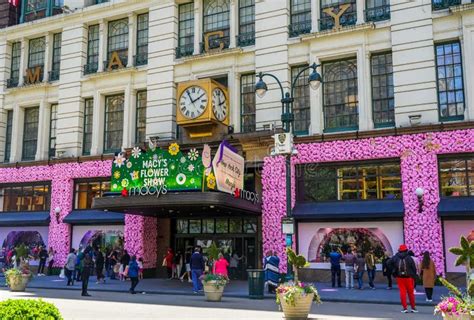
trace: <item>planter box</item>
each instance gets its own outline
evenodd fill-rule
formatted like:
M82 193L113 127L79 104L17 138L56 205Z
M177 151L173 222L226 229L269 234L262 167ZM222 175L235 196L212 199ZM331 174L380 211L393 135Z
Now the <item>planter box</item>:
M457 316L455 315L443 315L443 319L448 320L467 320L474 319L474 317L472 317L468 314L461 314Z
M216 285L217 281L212 281L204 282L203 280L203 285L205 296L207 301L219 302L221 300L225 286L221 286L217 287Z
M279 294L280 302L286 320L294 320L307 319L310 311L313 300L314 294L313 293L303 296L300 295L295 297L295 306L286 303L284 299L283 294Z
M9 276L8 281L10 290L14 292L21 292L25 291L27 285L30 279L30 275L22 275L18 276Z

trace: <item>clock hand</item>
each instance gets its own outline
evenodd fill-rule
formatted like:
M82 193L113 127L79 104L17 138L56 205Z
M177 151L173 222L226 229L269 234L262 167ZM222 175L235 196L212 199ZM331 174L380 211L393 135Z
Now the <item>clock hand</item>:
M189 91L186 91L187 94L191 102L195 109L196 111L197 109L194 103L193 99L192 99L190 94Z
M201 99L205 94L204 92L202 95L193 101L192 100L193 103Z

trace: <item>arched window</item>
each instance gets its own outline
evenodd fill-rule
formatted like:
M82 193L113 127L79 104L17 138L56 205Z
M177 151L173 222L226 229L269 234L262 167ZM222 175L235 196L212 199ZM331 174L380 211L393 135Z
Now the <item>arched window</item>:
M325 128L325 132L348 130L358 130L358 95L357 72L357 62L356 58L352 58L345 60L323 63L323 105Z
M203 21L203 31L204 35L209 32L222 31L224 36L213 36L209 38L209 45L210 49L218 48L221 42L223 42L225 48L229 48L230 38L230 5L229 0L204 0Z
M109 60L113 52L117 52L121 60L122 64L126 65L128 57L129 32L128 23L128 17L123 19L117 20L109 22L108 27L108 58Z

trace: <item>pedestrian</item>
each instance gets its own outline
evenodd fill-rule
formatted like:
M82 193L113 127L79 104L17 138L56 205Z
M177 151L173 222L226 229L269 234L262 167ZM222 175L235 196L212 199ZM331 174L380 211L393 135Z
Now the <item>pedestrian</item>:
M80 250L76 257L75 274L76 275L75 280L78 281L82 281L82 277L83 265L84 254L83 250Z
M408 255L412 257L412 258L415 263L416 269L416 273L414 277L413 278L413 283L414 293L418 292L416 290L417 283L419 273L421 272L419 268L420 266L419 262L415 254L412 250L409 250L408 253Z
M222 277L228 278L228 271L229 263L224 257L222 253L219 253L218 258L218 260L214 263L213 268L213 272L214 274L224 276Z
M382 261L382 270L383 274L387 279L388 287L387 285L387 290L391 290L392 288L392 271L391 266L389 262L391 258L389 253L387 250L384 254L384 257Z
M268 251L265 258L264 262L265 282L268 288L268 292L275 295L280 279L279 264L280 260L276 253L272 253L272 251Z
M202 290L202 284L200 280L200 276L201 276L205 268L205 264L204 259L198 247L196 247L193 254L192 254L190 262L191 268L192 277L193 285L193 293L197 293Z
M138 276L139 280L143 280L143 274L144 268L143 270L144 266L143 268L144 263L143 258L140 257L137 262L139 270L138 271Z
M107 247L105 252L104 259L105 275L106 277L110 277L111 276L110 272L111 268L110 262L110 258L109 258L111 251L110 247Z
M373 249L370 249L365 257L365 261L368 278L370 288L374 290L375 290L374 279L375 279L376 269L376 257L375 257Z
M131 280L131 285L130 290L129 290L131 294L136 294L135 289L139 282L139 277L138 279L139 273L139 267L137 261L137 259L135 255L133 255L130 262L128 266L128 276Z
M188 280L189 284L190 283L192 282L191 278L191 272L190 261L192 253L191 247L186 250L185 257L185 271L180 278L180 279L183 283L184 279L184 277L187 276Z
M91 296L88 292L88 288L89 278L92 272L93 272L94 264L92 257L91 247L86 247L83 254L83 264L81 277L82 279L82 296Z
M172 278L180 279L182 266L183 264L183 257L181 253L182 252L178 250L175 255L173 259L173 263Z
M236 252L234 252L230 259L230 275L231 279L236 279L238 276L238 271L239 261L242 260L243 256L239 257L239 254Z
M165 266L167 271L167 275L168 279L172 279L173 273L172 269L174 256L173 252L171 248L168 248L166 255L164 257L163 266Z
M415 263L413 259L408 253L408 249L406 245L402 244L399 248L398 253L393 256L390 260L391 267L399 289L401 303L403 308L401 312L404 313L408 313L407 305L407 301L406 297L408 295L411 308L411 312L418 312L415 305L414 284L413 279L416 275L417 270Z
M357 255L356 262L354 268L355 274L358 281L358 288L359 290L363 290L363 279L365 268L365 261L364 257L362 253L358 253Z
M331 267L331 278L332 286L334 289L336 282L336 278L337 280L337 286L342 288L341 283L341 269L340 262L342 258L342 254L336 250L336 249L335 245L334 247L333 245L331 253L329 255Z
M354 287L354 278L356 257L352 254L352 252L351 248L347 248L347 252L342 258L342 259L345 263L345 283L346 289L353 289Z
M71 249L67 257L65 267L65 274L67 278L67 286L72 285L73 287L74 283L74 274L75 268L76 256L74 248L71 248Z
M119 273L120 273L119 276L122 281L125 281L126 279L125 270L128 265L129 265L130 261L130 256L127 251L128 250L124 250L121 259L120 257L120 261L121 267Z
M420 276L421 276L426 295L426 302L432 302L433 289L434 287L436 276L436 272L435 265L433 261L430 257L430 253L426 250L423 255L422 261L420 265Z
M105 277L103 273L104 266L105 260L104 261L104 256L98 247L96 247L95 254L95 261L97 280L97 284L104 283L105 283Z
M48 251L48 256L47 260L48 264L48 276L51 276L52 274L52 270L54 262L56 252L50 247Z
M46 263L48 257L48 253L44 247L40 246L39 249L38 258L39 256L39 263L37 275L40 276L45 276L44 271Z
M116 280L116 274L119 272L120 264L118 256L118 251L114 248L111 252L109 256L110 262L109 260L110 266L110 272L111 270L110 276L110 280Z

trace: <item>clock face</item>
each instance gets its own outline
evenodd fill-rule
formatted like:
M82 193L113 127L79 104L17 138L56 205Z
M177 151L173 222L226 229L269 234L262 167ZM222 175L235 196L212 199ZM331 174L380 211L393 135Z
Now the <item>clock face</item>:
M224 93L221 89L217 88L216 87L213 91L212 96L212 106L215 117L220 121L224 121L226 119L227 115L227 102L226 97Z
M179 109L183 116L189 119L194 119L198 117L203 114L207 106L208 98L205 90L198 86L191 86L186 89L181 95L179 103L180 103Z

